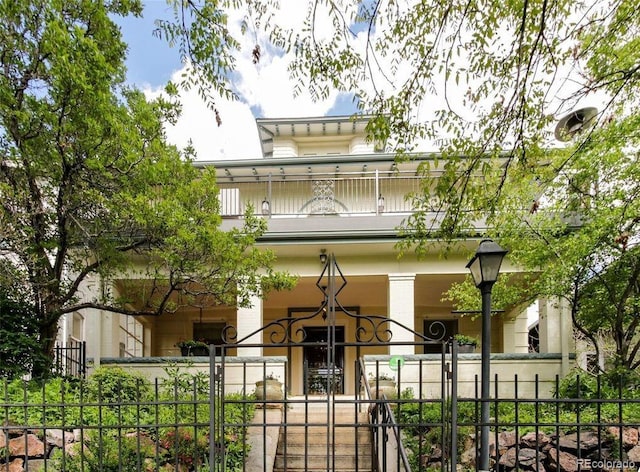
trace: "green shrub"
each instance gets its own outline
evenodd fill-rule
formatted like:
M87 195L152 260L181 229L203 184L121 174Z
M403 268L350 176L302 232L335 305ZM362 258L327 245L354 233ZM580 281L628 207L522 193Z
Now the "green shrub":
M101 367L87 381L56 378L43 382L17 380L0 382L0 401L7 404L0 411L0 421L12 424L68 429L83 427L82 439L84 447L78 447L75 455L63 455L58 451L55 460L58 467L51 470L85 471L156 470L165 463L180 464L190 470L206 470L209 442L210 402L208 377L204 374L190 375L176 368L168 370L169 379L160 383L157 397L149 382L142 377L119 368ZM244 457L248 451L245 424L250 423L254 413L254 403L246 396L236 394L228 396L225 406L225 438L216 437L216 442L225 444L226 471L241 470ZM222 402L216 401L217 409Z
M169 364L164 370L167 377L160 384L161 391L168 396L174 395L175 392L192 393L200 397L209 397L210 383L208 373L200 371L193 373L182 371L178 365L174 364ZM192 365L191 361L187 366Z
M78 421L73 405L77 405L81 382L62 378L52 378L45 382L16 379L10 382L5 380L0 386L0 397L10 405L15 405L3 409L0 413L3 420L22 425L45 425L49 427L62 427L63 423L68 424Z
M137 437L118 435L115 431L101 432L93 430L86 434L84 448L79 443L72 454L64 454L60 451L56 451L53 459L53 470L64 470L70 472L115 472L141 470L158 470L156 460L156 448L147 441L141 441Z
M201 429L181 426L181 427L167 429L162 432L159 439L159 444L169 452L169 462L173 464L181 464L190 467L203 465L208 454L208 435Z
M638 398L640 395L640 374L635 371L623 368L616 368L599 375L594 375L579 369L575 369L562 379L559 383L558 389L555 393L558 398L581 399L614 399L619 397L626 398Z
M102 403L134 403L142 401L148 401L151 396L151 388L148 380L139 374L130 372L118 367L103 367L101 366L90 376L87 382L87 399L90 401L99 401Z
M633 370L622 367L618 367L606 371L602 376L605 384L610 386L611 390L615 390L616 394L622 393L624 398L637 398L640 394L640 374L637 370Z
M579 398L588 399L597 397L598 393L604 393L602 390L603 385L598 386L598 377L587 372L579 370L574 370L560 380L557 390L555 393L557 398L577 399Z

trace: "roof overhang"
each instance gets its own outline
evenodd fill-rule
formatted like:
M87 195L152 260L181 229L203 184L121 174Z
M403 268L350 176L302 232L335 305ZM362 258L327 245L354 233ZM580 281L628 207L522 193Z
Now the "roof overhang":
M274 138L307 138L327 136L337 137L344 136L364 135L371 116L367 115L353 115L349 116L312 117L302 118L284 118L272 119L260 118L256 120L263 156L268 157L273 156L273 144Z
M372 171L376 169L383 171L400 171L417 172L421 162L432 161L438 157L434 154L417 154L408 160L397 162L393 153L376 153L374 154L307 156L289 158L210 161L194 161L194 166L201 168L212 166L218 169L218 178L248 178L259 176L285 177L287 176L324 173L341 173L350 172L354 173Z

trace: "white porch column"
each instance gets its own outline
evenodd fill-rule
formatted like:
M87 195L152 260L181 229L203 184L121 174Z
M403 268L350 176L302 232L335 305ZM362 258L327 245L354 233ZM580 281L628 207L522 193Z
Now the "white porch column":
M388 317L393 319L410 329L414 331L414 290L415 274L389 274L388 307ZM391 324L390 328L393 334L392 341L396 342L401 341L406 341L411 343L415 341L413 333L399 327ZM415 350L413 345L404 345L400 346L390 346L390 354L414 354Z
M562 346L561 311L557 300L543 299L539 299L539 344L541 353L562 353Z
M101 335L100 349L102 357L120 357L120 315L116 313L99 311L94 311L100 315Z
M238 340L245 338L246 336L262 327L263 317L263 300L255 295L251 295L251 307L238 308L237 313L236 325ZM237 348L237 356L262 356L262 347L248 347L246 348ZM262 331L245 340L245 343L249 344L253 343L258 344L262 344Z
M561 373L563 376L568 374L573 365L569 358L570 353L575 351L575 341L569 303L564 299L560 299L559 302L560 320L561 332L561 344L562 364Z
M85 330L83 338L86 343L87 350L86 355L88 359L93 359L93 366L96 368L100 366L101 361L101 357L108 357L103 354L102 342L103 334L103 314L101 311L94 309L87 309L82 312L85 318Z
M574 349L573 331L570 311L570 308L564 299L555 298L553 299L544 299L540 300L539 321L540 345L540 352L553 353L560 353L562 356L562 375L566 374L571 367L569 357L570 352Z
M523 308L516 316L505 319L503 325L503 344L505 353L528 353L528 310Z
M86 341L86 353L87 359L93 359L93 368L99 367L101 362L101 357L110 357L112 353L111 349L106 350L104 339L106 335L105 331L107 327L105 319L105 312L92 308L82 310L81 313L84 318L84 332L80 333L83 341ZM97 275L90 275L81 284L78 290L78 294L83 301L87 301L98 296L101 289L100 280Z

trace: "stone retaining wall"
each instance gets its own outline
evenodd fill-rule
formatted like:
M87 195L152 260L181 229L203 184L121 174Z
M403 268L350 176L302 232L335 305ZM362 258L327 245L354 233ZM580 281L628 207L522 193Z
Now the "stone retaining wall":
M640 469L640 454L639 431L636 427L625 427L621 432L619 427L607 427L602 429L599 436L597 431L582 429L579 434L575 432L558 436L532 432L526 433L518 439L514 430L501 432L498 436L496 457L496 436L492 434L489 441L490 445L491 469L505 471L520 470L531 470L539 472L575 472L579 470L632 470L636 472ZM464 450L459 458L459 466L464 470L475 469L477 447L474 434L464 438ZM438 467L442 460L442 450L435 445L430 454L425 454L422 459L422 465ZM622 457L620 457L620 443L622 447Z

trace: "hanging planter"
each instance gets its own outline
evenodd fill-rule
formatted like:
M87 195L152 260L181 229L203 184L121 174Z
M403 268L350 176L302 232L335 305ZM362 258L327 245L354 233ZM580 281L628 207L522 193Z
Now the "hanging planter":
M458 344L458 353L474 353L477 345L477 339L471 336L460 334L455 334L454 337Z
M181 355L185 357L198 356L209 356L209 346L205 343L201 341L189 340L185 341L181 341L175 345L181 350Z

